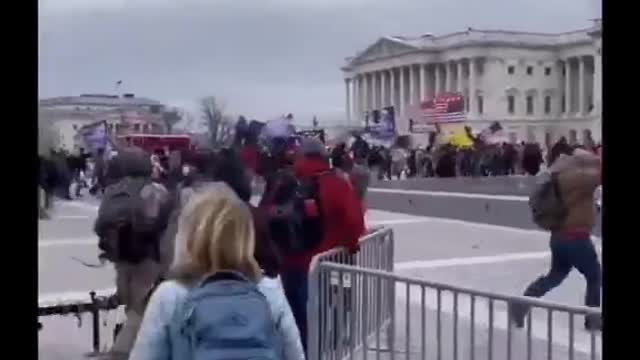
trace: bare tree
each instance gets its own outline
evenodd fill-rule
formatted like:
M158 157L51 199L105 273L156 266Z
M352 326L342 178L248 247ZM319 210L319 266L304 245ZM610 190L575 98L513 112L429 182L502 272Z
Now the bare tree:
M200 99L200 107L202 114L202 116L205 121L209 131L210 140L213 147L217 147L219 145L221 128L223 125L223 106L213 95Z
M171 134L175 125L183 119L181 117L177 110L170 110L172 111L167 111L163 112L162 117L162 119L165 125L168 134Z
M228 115L224 115L221 124L219 131L219 144L226 146L228 146L232 144L235 131L235 125L236 121L232 117Z

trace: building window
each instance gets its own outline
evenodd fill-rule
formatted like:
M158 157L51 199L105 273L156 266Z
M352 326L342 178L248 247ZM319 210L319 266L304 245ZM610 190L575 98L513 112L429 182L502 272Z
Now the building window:
M563 67L562 70L562 75L565 76L566 76L566 67Z
M526 71L527 73L527 75L533 75L533 68L532 66L528 66Z
M553 138L552 133L549 131L547 131L546 130L544 140L545 138L545 144L547 148L551 147L552 146Z
M514 144L517 143L518 137L516 132L513 131L508 133L510 134L508 135L510 143Z
M573 129L572 128L569 132L569 144L572 145L576 145L578 141L577 131Z
M515 67L513 66L508 66L508 73L509 75L513 75L515 72Z
M136 123L133 127L135 132L139 132L140 130L140 124Z
M477 98L477 102L478 114L481 115L483 114L483 98L482 96L478 96Z
M592 146L593 144L593 139L592 134L590 129L584 129L583 132L583 145L588 146Z
M507 99L508 101L508 113L510 114L514 114L515 112L515 98L513 95L509 95Z
M73 124L72 126L73 130L77 130L78 128L77 124Z
M551 97L549 96L545 96L544 103L544 111L547 115L551 113Z
M561 113L565 113L566 111L566 103L565 99L566 99L564 94L562 95L561 104Z
M526 111L527 115L532 115L534 112L534 107L533 96L530 95L526 97Z
M551 74L551 67L545 67L545 76L550 76Z

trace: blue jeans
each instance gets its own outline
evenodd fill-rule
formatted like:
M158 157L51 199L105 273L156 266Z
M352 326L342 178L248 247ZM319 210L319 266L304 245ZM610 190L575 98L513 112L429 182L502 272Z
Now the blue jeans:
M548 292L562 283L574 267L583 275L586 281L586 286L585 305L591 307L600 307L601 279L601 267L593 244L589 238L581 239L565 239L560 235L552 235L550 245L552 256L551 267L548 273L540 277L528 286L524 294L525 296L538 297L544 296Z
M285 294L293 313L300 335L303 347L306 354L307 342L307 310L308 288L308 275L306 271L294 269L288 269L281 272L281 276Z

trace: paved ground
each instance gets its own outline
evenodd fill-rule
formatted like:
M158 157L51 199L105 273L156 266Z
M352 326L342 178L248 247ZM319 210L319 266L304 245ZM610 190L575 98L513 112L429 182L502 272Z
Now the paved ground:
M397 273L427 280L504 294L519 294L529 282L544 272L549 267L548 235L540 231L466 222L458 220L432 218L380 211L371 211L369 218L375 222L388 224L395 229L395 267ZM545 299L559 303L581 305L584 292L584 281L575 270L562 285L550 293ZM409 351L412 359L417 358L421 350L419 319L421 312L421 299L418 287L412 287L409 299L409 314L411 331ZM406 356L406 285L398 283L396 291L396 348L401 359ZM553 353L555 359L568 359L569 330L568 317L563 314L554 317ZM533 359L546 358L547 341L546 322L546 313L538 310L533 313L532 341L534 352ZM495 306L496 331L494 337L495 359L506 358L506 339L507 319L506 304L498 302ZM486 358L487 346L488 306L485 301L478 300L476 309L477 329L485 329L476 333L476 354L479 359ZM459 308L461 312L459 327L460 355L466 359L469 353L470 301L468 297L460 297ZM451 293L446 293L442 300L443 312L443 340L448 348L444 360L451 357L453 299ZM591 334L582 329L583 319L575 317L575 358L586 358L591 348ZM526 331L518 330L513 333L515 359L524 358ZM435 291L428 292L425 301L427 319L434 319L437 307ZM431 345L428 354L435 354L435 331L433 320L427 330L427 343ZM600 350L600 339L599 334L596 338L596 349ZM595 236L594 241L599 248L602 241Z
M427 204L439 203L440 212L406 211L415 215L371 209L367 215L368 224L391 226L395 232L395 260L397 272L420 278L508 294L518 294L532 280L547 269L549 259L547 247L548 235L534 229L516 210L504 209L493 215L494 220L511 215L514 220L489 221L477 215L479 209L484 210L484 206L471 204L478 198L444 196L440 194L436 196L419 195L418 201ZM97 241L90 230L98 203L80 201L71 203L58 202L52 220L40 221L39 252L39 289L41 302L63 298L85 296L89 290L112 288L114 272L109 266L98 269L85 267L78 260L96 263ZM44 329L40 331L39 348L42 359L75 359L91 349L89 317L85 317L79 329L75 317L43 319ZM565 283L546 298L567 304L580 304L583 298L584 282L577 273L572 273ZM403 351L406 343L404 334L406 299L403 288L397 290L396 339L398 351ZM566 322L558 321L553 339L555 359L567 359L568 328ZM546 336L545 315L537 312L534 316L533 341L537 354L534 359L544 354ZM497 323L494 341L496 348L505 349L506 312L503 305L496 305L496 319L504 320L501 325ZM583 358L590 345L588 334L581 328L582 320L576 320L576 356ZM372 196L372 205L394 210L398 204L409 201L401 194L387 193L382 204ZM410 359L420 352L419 341L414 338L418 332L417 322L411 323ZM476 338L478 359L486 358L486 350L480 342L486 341L486 332L478 331ZM411 294L409 299L410 319L420 313L420 299ZM469 322L462 316L459 325L461 343L470 341L467 332ZM102 334L109 334L117 316L113 311L106 318ZM428 319L432 319L435 313L435 298L431 294L426 302ZM449 319L452 312L450 298L445 296L443 304L444 320ZM500 208L501 200L489 199L490 210ZM460 347L461 359L466 357L467 348ZM514 359L524 358L521 352L514 352ZM458 219L489 222L485 224L463 221ZM103 346L108 346L108 336L103 336ZM452 341L450 336L444 336L445 343ZM459 220L443 219L437 217L453 217ZM448 202L456 204L454 208L447 207ZM517 342L522 345L522 331ZM445 360L451 353L450 348L446 353ZM465 198L467 202L455 203ZM516 227L506 227L510 222Z

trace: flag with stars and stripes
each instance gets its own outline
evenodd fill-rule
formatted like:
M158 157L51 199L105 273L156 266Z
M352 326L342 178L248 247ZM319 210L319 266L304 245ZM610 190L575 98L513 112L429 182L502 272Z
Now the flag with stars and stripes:
M428 115L427 121L434 123L440 123L463 122L466 120L464 108L464 99L462 95L456 94L439 96L432 100L433 111L428 111L424 112ZM428 109L422 108L426 110Z
M464 97L460 94L445 94L422 102L411 111L408 112L410 128L410 132L417 133L422 133L431 131L437 124L458 123L466 121L466 115L464 105Z

